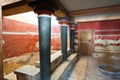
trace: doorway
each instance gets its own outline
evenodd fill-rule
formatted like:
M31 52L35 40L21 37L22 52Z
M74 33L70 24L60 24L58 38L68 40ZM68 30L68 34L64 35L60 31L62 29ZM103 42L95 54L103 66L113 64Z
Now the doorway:
M78 33L78 51L79 55L91 55L93 50L94 50L94 33L95 35L94 30L79 30Z

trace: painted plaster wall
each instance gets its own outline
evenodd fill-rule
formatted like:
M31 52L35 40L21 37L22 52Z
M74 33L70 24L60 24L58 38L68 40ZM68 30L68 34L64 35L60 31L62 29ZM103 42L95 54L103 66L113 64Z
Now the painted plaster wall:
M35 66L37 60L38 62L39 58L39 49L38 32L38 26L26 23L21 22L14 20L9 19L7 18L3 18L3 27L2 25L3 29L2 35L3 37L3 42L2 40L3 45L3 49L4 63L4 75L6 75L21 67L25 65L31 65ZM58 25L54 24L54 26L52 23L51 30L51 54L56 52L57 51L61 49L61 31L59 23ZM51 67L53 71L53 69L55 65L54 65ZM68 44L69 42L69 34L68 36ZM68 31L69 33L69 29L68 27ZM69 49L69 44L68 47ZM16 66L13 66L14 65Z
M39 48L38 44L39 44L38 38L39 40L38 35L38 27L35 25L30 24L16 21L15 20L11 20L6 18L3 18L3 27L2 25L3 29L2 35L3 37L3 53L4 59L11 58L13 57L22 55L28 53L32 52L36 52L39 51L38 46ZM52 25L51 32L52 32L51 36L52 34L51 39L51 49L56 50L60 50L60 29L59 25Z
M110 20L102 21L86 22L80 22L78 23L78 27L76 28L75 35L75 46L77 49L78 37L78 30L87 29L91 29L95 31L95 44L94 44L95 46L94 51L105 52L111 52L120 53L120 21L119 19L117 20Z

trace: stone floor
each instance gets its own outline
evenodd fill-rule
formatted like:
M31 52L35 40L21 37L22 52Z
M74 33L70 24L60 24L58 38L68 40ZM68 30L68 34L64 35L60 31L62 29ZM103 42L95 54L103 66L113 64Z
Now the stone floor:
M104 75L99 71L97 67L97 63L100 61L102 62L102 60L99 60L92 58L93 57L82 56L78 62L77 63L75 67L69 77L68 80L120 80L120 79L112 79L109 77ZM120 65L120 62L119 63Z
M118 79L112 79L104 75L98 70L97 65L98 63L103 62L104 62L104 61L92 58L93 57L87 56L81 56L77 63L76 64L72 72L71 74L70 72L70 75L67 80L116 80ZM9 75L9 77L13 77L10 79L7 80L15 80L17 79L12 79L16 77L14 74L10 74L12 75ZM120 64L120 61L117 61L119 62L115 62L118 64ZM119 78L118 80L119 80L120 80Z

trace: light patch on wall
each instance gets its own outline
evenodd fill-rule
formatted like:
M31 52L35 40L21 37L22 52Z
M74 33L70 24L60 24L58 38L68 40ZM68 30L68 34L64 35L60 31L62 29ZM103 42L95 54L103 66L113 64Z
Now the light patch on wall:
M32 11L24 13L8 16L4 17L6 18L18 21L23 22L30 24L38 25L38 20L37 16L39 16ZM59 25L58 21L57 21L55 16L53 14L51 17L51 25Z
M37 14L35 14L35 13L31 11L32 12L28 12L14 15L4 17L6 18L18 21L27 23L32 24L33 24L37 25L38 23L37 18Z
M77 43L78 43L78 39L74 39L74 42Z
M35 47L38 48L39 48L39 42L38 40L35 44Z

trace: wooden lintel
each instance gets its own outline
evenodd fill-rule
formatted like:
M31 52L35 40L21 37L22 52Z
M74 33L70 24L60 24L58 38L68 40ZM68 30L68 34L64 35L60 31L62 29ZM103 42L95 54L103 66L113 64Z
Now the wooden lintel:
M103 7L90 9L80 10L74 11L70 11L69 14L70 15L74 17L84 15L98 14L105 13L116 12L120 12L120 5L112 5L114 6Z
M54 15L57 17L63 17L67 15L59 9L60 10L55 11Z
M25 5L17 6L19 7L14 7L9 9L3 10L3 11L2 15L5 16L13 15L26 12L33 11L33 9L26 4Z
M0 0L0 6L8 5L9 4L14 3L22 0Z
M69 16L69 14L67 10L68 9L64 9L66 8L61 4L59 0L53 0L60 10L67 16Z

